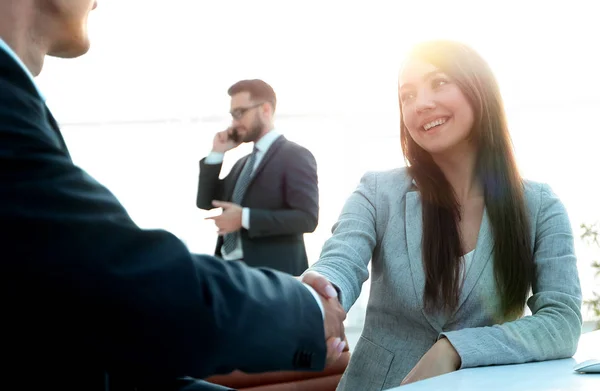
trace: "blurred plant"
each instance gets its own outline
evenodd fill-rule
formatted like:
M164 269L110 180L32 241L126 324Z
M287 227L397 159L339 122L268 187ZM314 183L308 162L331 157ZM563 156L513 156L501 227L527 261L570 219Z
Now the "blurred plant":
M589 225L581 224L581 228L583 232L580 237L589 245L594 245L600 248L599 233L597 223ZM584 301L584 304L588 306L593 312L595 317L599 319L596 325L596 329L600 329L600 294L594 290L592 299ZM595 278L598 278L600 275L600 261L594 260L591 265L595 272Z

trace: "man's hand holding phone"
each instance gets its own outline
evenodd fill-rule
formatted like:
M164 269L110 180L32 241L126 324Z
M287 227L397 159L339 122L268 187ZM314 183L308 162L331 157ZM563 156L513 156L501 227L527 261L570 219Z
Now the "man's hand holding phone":
M235 128L229 126L226 130L216 133L213 142L213 147L212 151L215 152L224 153L237 147L242 143L237 132Z

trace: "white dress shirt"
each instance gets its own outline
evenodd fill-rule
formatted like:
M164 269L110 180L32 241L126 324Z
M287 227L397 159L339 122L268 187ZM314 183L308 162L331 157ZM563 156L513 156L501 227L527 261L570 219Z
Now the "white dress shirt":
M30 79L32 83L36 89L40 97L45 101L45 99L43 95L39 89L35 81L33 76L30 71L25 65L22 61L7 43L0 37L0 50L4 50L23 70Z

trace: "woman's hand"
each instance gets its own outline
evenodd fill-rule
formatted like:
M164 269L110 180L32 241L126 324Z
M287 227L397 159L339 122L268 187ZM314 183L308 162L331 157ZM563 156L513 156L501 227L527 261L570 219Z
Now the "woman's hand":
M445 338L441 338L431 347L402 381L401 385L407 384L448 373L458 370L461 364L461 359L457 352L449 341Z

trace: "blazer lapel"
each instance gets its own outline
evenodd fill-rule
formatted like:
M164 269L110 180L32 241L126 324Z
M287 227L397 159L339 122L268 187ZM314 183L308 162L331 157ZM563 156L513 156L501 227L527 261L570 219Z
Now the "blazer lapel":
M258 166L254 172L252 176L251 180L248 186L249 187L251 186L255 178L260 174L271 158L275 155L277 151L283 144L286 140L284 136L282 135L274 141L265 154L262 158Z
M449 317L442 313L436 314L429 314L424 310L423 301L423 295L425 284L425 276L422 257L422 237L423 233L422 220L422 206L420 195L417 191L409 191L406 196L405 227L409 259L416 300L418 300L424 316L434 328L441 330ZM483 271L492 258L494 239L486 208L483 215L472 263L466 274L460 293L458 306L452 315L456 314L466 300L478 281Z
M70 157L68 150L60 131L57 123L49 110L35 85L24 71L19 65L8 53L1 49L0 50L0 72L4 78L5 77L16 83L33 97L40 100L40 101L44 106L46 118L52 129L50 132L43 126L42 131L48 136Z
M246 195L255 179L262 171L271 158L275 155L277 151L283 144L286 140L283 135L278 138L273 143L262 158L258 166L252 175L250 182L246 191ZM241 173L250 155L247 155L240 160L240 164L235 166L232 170L231 174L232 180L230 186L227 190L227 196L230 201L236 184Z
M54 136L57 138L59 145L67 155L70 159L70 154L68 150L67 146L61 133L58 125L57 122L51 113L51 112L48 107L44 104L47 119L51 127L54 132Z
M481 225L479 230L477 242L471 265L466 274L461 291L457 308L454 314L460 309L477 283L483 271L492 258L494 243L493 233L487 212L487 209L484 208Z
M422 203L418 191L409 191L406 195L405 225L406 239L408 251L410 268L413 284L415 291L415 298L419 307L420 307L424 316L434 329L441 332L443 323L439 316L427 313L424 308L423 301L423 295L425 284L425 275L422 257L422 239L423 235L422 214Z

